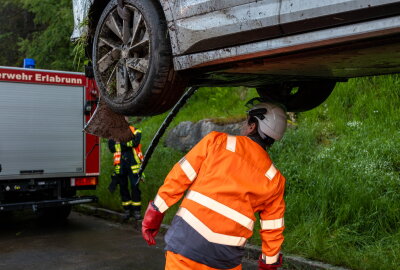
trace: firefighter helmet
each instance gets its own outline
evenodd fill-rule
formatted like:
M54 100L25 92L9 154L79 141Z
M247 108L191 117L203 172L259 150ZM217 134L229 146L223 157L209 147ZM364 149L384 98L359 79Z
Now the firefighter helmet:
M248 111L249 116L252 116L256 118L258 122L258 132L263 139L265 139L265 134L272 138L276 140L280 140L283 136L286 129L287 121L286 113L282 107L276 104L265 102L257 104Z

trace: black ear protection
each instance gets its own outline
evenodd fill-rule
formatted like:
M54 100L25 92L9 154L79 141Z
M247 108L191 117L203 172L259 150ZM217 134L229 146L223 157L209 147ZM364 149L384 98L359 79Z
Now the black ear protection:
M250 109L250 110L247 111L248 115L252 117L256 117L261 120L262 120L266 117L263 115L267 113L267 109L266 108L262 108L252 109L255 105L263 102L261 98L259 97L255 97L257 98L250 99L245 105L246 107Z
M256 117L260 119L261 120L262 120L266 117L264 116L267 112L267 109L265 108L258 108L260 109L256 109L248 111L249 116Z

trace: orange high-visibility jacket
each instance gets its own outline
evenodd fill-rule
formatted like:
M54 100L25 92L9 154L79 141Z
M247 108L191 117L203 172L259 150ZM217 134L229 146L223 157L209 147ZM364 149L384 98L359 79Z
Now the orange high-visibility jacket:
M283 242L284 218L285 205L283 196L284 194L285 178L274 165L265 149L248 137L242 136L231 136L224 133L212 132L205 137L184 157L176 164L167 176L164 183L160 188L153 202L161 212L165 212L168 208L180 200L186 190L189 189L177 213L182 219L208 241L219 245L243 247L246 241L252 234L255 219L255 213L259 212L261 221L262 257L267 264L276 262Z

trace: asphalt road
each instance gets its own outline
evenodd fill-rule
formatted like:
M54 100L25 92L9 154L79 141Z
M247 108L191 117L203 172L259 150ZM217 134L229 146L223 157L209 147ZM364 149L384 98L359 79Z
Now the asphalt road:
M72 213L67 222L61 225L47 225L40 222L31 215L20 215L5 221L0 221L0 270L38 270L42 269L61 270L139 270L163 270L165 261L162 237L158 237L156 247L148 247L138 231L134 229L132 224L125 224L115 223L98 218L84 215L77 213ZM255 262L244 262L243 270L257 269Z

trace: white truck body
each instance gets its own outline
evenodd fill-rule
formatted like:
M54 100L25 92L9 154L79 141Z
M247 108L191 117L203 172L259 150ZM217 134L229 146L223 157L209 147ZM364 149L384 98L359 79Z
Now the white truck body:
M84 152L85 135L82 131L84 126L84 116L82 112L84 107L84 91L82 86L70 86L48 85L8 82L0 82L0 161L2 168L0 179L5 179L27 177L52 177L72 174L78 176L83 174L85 165Z
M63 207L70 210L70 205L79 203L96 201L97 197L91 196L75 197L77 189L94 189L97 185L100 166L99 155L99 138L83 133L83 128L93 112L96 101L95 84L85 77L83 73L4 67L0 67L0 212L31 208L35 211L39 208L52 208Z

